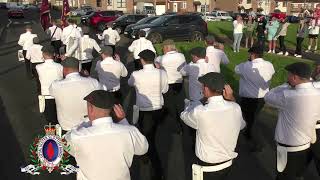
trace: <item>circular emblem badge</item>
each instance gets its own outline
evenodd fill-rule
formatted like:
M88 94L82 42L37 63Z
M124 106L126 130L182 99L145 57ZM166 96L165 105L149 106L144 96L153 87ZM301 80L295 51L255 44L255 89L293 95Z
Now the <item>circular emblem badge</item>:
M41 163L42 164L47 167L47 168L52 169L56 166L58 166L62 158L64 150L63 148L63 144L58 136L52 135L47 135L40 139L40 140L38 144L37 153Z

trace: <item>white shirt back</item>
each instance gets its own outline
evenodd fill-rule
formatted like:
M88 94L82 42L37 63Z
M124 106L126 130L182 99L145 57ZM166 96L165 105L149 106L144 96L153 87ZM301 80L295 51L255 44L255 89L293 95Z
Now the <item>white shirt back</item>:
M41 94L44 95L50 95L49 90L50 85L56 80L60 80L63 79L63 68L61 64L57 63L55 63L52 59L50 60L45 60L45 62L36 66L37 74L38 72L39 79L41 86Z
M93 55L92 54L94 48L98 53L102 50L101 49L95 40L91 38L87 35L84 35L84 36L80 38L80 54L81 52L80 60L91 60L93 59Z
M298 85L294 88L292 88L286 84L275 88L271 90L266 94L265 99L266 103L278 109L279 111L278 116L278 120L275 133L275 140L280 143L287 145L294 146L298 146L306 144L311 142L314 137L315 133L315 126L317 121L320 120L320 90L314 87L312 83L310 82Z
M239 75L240 75L239 88L239 94L241 97L254 98L263 98L265 95L269 90L269 82L272 78L272 77L275 72L273 65L269 62L262 59L263 58L259 58L251 61L247 61L240 64L235 67L235 73Z
M230 63L229 62L229 60L225 53L222 50L214 48L213 46L208 46L206 49L206 55L208 59L208 63L213 65L214 69L214 72L219 72L220 74L220 65L221 63L226 64Z
M155 59L156 63L158 63L164 68L167 73L168 79L168 83L171 84L178 83L182 83L183 79L182 75L181 74L178 70L180 68L185 65L186 62L185 57L183 54L175 51L172 51L168 52L164 55L157 58Z
M33 63L39 63L44 62L43 56L42 53L42 48L43 46L39 44L34 44L30 46L26 54L26 58L30 60L32 64Z
M113 28L109 28L105 30L104 29L102 36L98 36L98 37L100 40L104 40L104 44L107 45L114 45L118 42L120 41L120 37L119 33L115 30L111 29Z
M36 34L32 34L30 31L26 31L28 32L21 34L18 41L18 45L22 46L23 50L29 50L27 49L33 45L33 41L34 37L38 37L37 36Z
M320 81L315 81L317 82L313 82L314 87L316 88L320 88Z
M103 60L104 61L99 61L97 62L95 70L97 71L99 79L99 82L105 86L106 86L107 90L114 91L116 91L120 89L120 78L122 77L126 77L128 73L126 68L123 64L122 62L114 60L112 57L108 57Z
M54 26L49 27L47 31L47 32L50 36L51 37L52 37L51 41L54 41L61 40L62 33L62 29L61 28L56 26L57 25L52 25Z
M240 106L236 103L224 100L222 96L217 96L208 98L208 104L202 105L199 101L193 102L182 112L180 117L187 125L196 130L196 156L201 160L208 163L219 163L233 159L237 157L235 150L240 130L245 127L245 123L243 119Z
M168 81L166 71L155 68L153 64L147 64L149 65L144 65L142 70L136 71L133 72L130 77L128 81L129 86L134 86L136 90L136 104L140 109L142 111L151 111L161 109L164 103L163 96L163 94L167 92L168 90Z
M138 39L133 41L131 45L128 48L129 51L132 52L133 52L135 60L136 59L140 59L140 57L138 55L140 52L147 49L153 51L155 54L156 52L153 45L151 41L148 40L144 37L142 37Z
M133 155L142 155L146 153L148 149L148 143L146 139L139 131L136 127L128 125L116 124L112 122L113 120L109 117L95 119L92 123L84 123L76 128L71 130L66 136L66 139L70 145L72 150L71 153L75 158L80 170L77 176L77 180L103 180L107 179L118 180L130 180L130 174L129 169L132 163Z
M198 78L210 72L214 72L214 69L212 65L205 62L205 59L200 59L195 63L191 62L185 66L180 70L180 73L184 76L188 76L189 78L189 99L193 101L199 101L203 96L202 89L202 85L198 80Z
M102 89L101 84L95 79L88 77L83 77L78 73L70 73L62 80L58 81L54 81L51 85L49 89L49 93L55 98L57 110L57 115L59 123L63 130L69 130L73 127L81 123L83 119L87 114L87 102L83 98L90 93L95 90Z
M77 27L73 25L70 25L66 27L62 30L61 42L62 40L63 44L68 45L68 44L70 40L70 39L75 38L79 38L81 37L81 33L80 32L77 28Z

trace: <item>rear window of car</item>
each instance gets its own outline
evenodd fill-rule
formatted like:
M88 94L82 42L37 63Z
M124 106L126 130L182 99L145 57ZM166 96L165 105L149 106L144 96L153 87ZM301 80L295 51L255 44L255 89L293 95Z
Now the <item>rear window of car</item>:
M186 24L191 23L192 23L199 20L200 19L202 18L199 16L194 15L192 16L182 16L178 19L180 19L180 23Z
M113 11L102 11L101 14L103 16L115 16L116 13Z

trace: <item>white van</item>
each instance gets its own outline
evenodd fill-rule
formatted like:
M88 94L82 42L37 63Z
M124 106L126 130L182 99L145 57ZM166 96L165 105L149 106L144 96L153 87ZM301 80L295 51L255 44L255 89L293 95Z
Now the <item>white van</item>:
M232 21L233 19L228 12L224 11L212 11L211 15L219 21L219 20L222 21Z
M6 8L9 9L15 8L19 8L23 9L24 8L23 4L22 4L15 2L9 2L6 4Z

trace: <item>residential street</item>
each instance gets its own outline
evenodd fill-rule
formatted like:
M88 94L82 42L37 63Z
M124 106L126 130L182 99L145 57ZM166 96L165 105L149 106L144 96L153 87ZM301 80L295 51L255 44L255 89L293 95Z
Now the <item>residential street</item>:
M29 146L37 135L44 132L43 128L46 122L39 112L35 81L27 79L25 75L25 68L24 63L18 62L17 56L17 52L20 48L17 43L20 34L24 32L24 26L27 24L32 24L33 29L40 39L43 44L49 43L39 23L39 14L36 12L27 12L24 19L14 19L8 22L6 10L0 10L0 21L1 27L6 27L0 38L0 136L3 140L0 152L0 180L76 180L76 175L63 176L55 172L51 174L45 173L34 176L20 172L20 167L25 166L31 163L29 157ZM246 140L241 135L239 141L237 151L239 154L237 159L234 164L229 180L273 180L275 177L276 160L275 143L273 139L277 117L275 111L267 107L264 110L257 123L256 129L262 134L261 138L266 147L262 153L250 153L248 147ZM192 152L184 152L182 148L182 139L180 134L170 134L166 123L162 123L158 130L158 144L163 161L167 155L170 160L162 162L167 168L167 180L190 180L185 177L183 166L183 156L192 156ZM133 68L132 57L128 52L127 48L131 41L123 37L116 51L121 55L121 59L131 73ZM124 106L130 120L134 96L134 92L127 85L127 78L124 78L121 84L122 91L125 97ZM316 173L315 167L312 162L305 176L305 180L316 180L320 178ZM132 180L145 180L144 178L140 178L139 174L145 174L144 170L137 171L138 163L134 163L132 170ZM53 16L57 18L59 15L54 13Z

